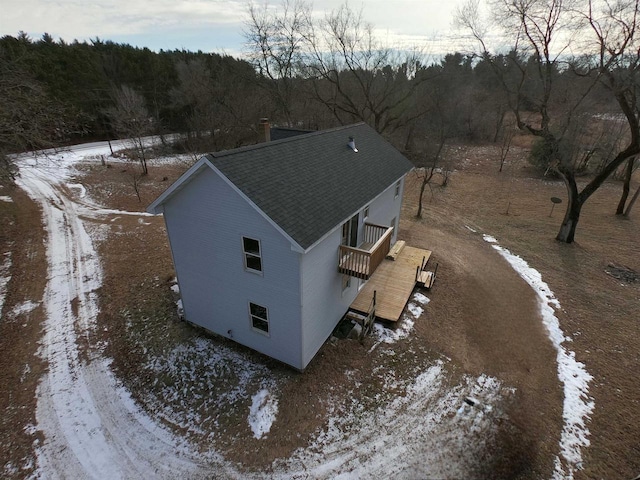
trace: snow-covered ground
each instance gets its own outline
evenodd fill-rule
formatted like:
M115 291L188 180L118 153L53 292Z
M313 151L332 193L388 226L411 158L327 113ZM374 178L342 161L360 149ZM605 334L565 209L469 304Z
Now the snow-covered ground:
M18 184L42 209L47 238L48 279L43 300L46 311L45 330L41 352L48 364L48 371L42 379L37 392L37 428L44 433L45 441L37 450L39 475L48 478L140 478L185 476L191 478L204 475L199 458L181 441L143 413L112 375L107 358L82 359L77 337L90 333L99 311L97 291L101 284L102 270L98 256L80 214L87 216L101 216L107 213L86 204L80 205L65 195L63 187L69 181L70 167L78 158L71 151L45 159L21 159Z
M4 318L3 317L3 307L7 290L8 285L11 278L10 272L11 264L11 252L7 252L0 256L0 319Z
M259 439L269 432L276 418L278 411L278 400L266 389L262 389L252 397L252 403L249 414L248 421L255 438Z
M224 402L247 401L246 423L260 443L268 441L270 428L278 421L279 384L263 365L205 338L179 345L142 367L158 375L172 374L192 381L199 391L188 390L180 386L167 386L160 397L148 398L152 408L143 410L112 374L109 360L98 351L82 352L78 342L95 328L100 306L96 291L102 282L102 269L94 243L102 230L88 227L87 219L110 221L112 215L142 214L104 209L87 198L85 188L73 178L73 164L87 158L97 160L108 153L108 147L100 144L38 158L21 157L19 186L41 205L47 234L48 281L42 302L47 313L41 351L49 367L39 386L35 430L42 430L45 440L37 449L38 478L193 478L204 477L247 478L247 474L223 458L217 451L213 436L209 451L197 451L188 439L190 433L199 434L208 420L180 407L185 395L196 394L199 402ZM514 391L488 376L466 377L458 384L450 387L447 362L443 360L421 368L408 378L389 365L380 366L384 385L372 406L340 397L324 399L331 414L326 428L313 433L311 445L273 463L274 472L268 475L252 474L251 478L463 478L472 472L501 421L503 403ZM414 294L399 328L392 331L376 325L377 345L385 344L387 348L368 352L372 355L393 355L393 343L406 340L430 300L422 294ZM582 428L575 419L565 418L562 449L564 464L572 473L576 451L579 456ZM223 390L210 392L207 379L198 375L204 369L212 378L232 371L234 380ZM10 259L0 260L0 289L7 272ZM188 433L184 438L162 426L169 423ZM574 394L578 391L565 380L565 393ZM34 303L19 306L21 312L38 304Z
M407 313L403 315L401 321L397 327L393 329L387 328L381 324L375 323L373 333L377 338L377 342L372 346L370 351L373 351L379 344L384 343L391 344L408 337L410 335L414 325L414 321L420 317L424 310L423 307L429 303L430 299L421 293L415 292L407 304Z
M404 388L404 395L399 395L375 409L366 410L356 402L345 405L336 403L326 431L319 434L308 448L299 450L289 459L276 463L274 478L321 478L326 479L381 478L471 478L497 426L500 413L493 407L513 391L506 389L496 379L485 376L465 378L462 383L452 388L445 386L446 368L442 362L437 362L406 383L395 377L392 370L388 376L389 387ZM477 405L471 407L463 399L474 397Z
M566 343L571 341L571 337L565 336L555 315L555 310L561 308L557 299L538 271L530 267L525 260L497 244L497 240L489 235L483 235L484 240L492 245L513 268L531 287L537 294L543 323L550 339L557 352L558 376L564 387L563 419L564 423L560 442L561 458L556 456L554 479L559 479L563 478L572 479L576 470L581 469L582 457L581 449L590 445L589 436L589 430L586 424L595 406L593 399L589 395L589 384L593 377L586 371L585 365L575 359L575 353L566 347Z

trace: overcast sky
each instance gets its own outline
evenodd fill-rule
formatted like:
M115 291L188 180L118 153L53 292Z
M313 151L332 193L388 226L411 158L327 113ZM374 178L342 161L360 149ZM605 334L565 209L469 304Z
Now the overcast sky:
M99 38L157 50L185 49L224 53L236 56L243 55L243 31L248 2L228 0L0 0L0 35L16 36L21 29L34 39L40 38L45 31L57 39L61 38L68 42ZM373 24L378 34L394 45L402 44L425 47L426 53L435 54L456 50L452 43L452 15L461 0L351 0L348 5L355 10L362 8L365 20ZM343 2L339 0L316 0L313 4L318 15L338 8ZM279 1L269 1L270 5L279 5Z

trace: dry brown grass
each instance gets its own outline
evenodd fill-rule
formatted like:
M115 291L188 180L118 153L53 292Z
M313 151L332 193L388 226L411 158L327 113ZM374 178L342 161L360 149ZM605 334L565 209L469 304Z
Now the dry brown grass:
M563 183L536 177L524 160L529 140L518 136L505 172L498 174L498 150L491 146L460 146L449 149L457 169L446 188L434 188L433 195L427 195L424 219L415 219L418 179L409 174L399 235L411 244L434 250L433 262L439 262L438 278L430 295L431 301L409 339L393 346L396 356L377 356L374 365L367 353L372 341L363 345L347 340L326 344L302 375L221 338L220 345L235 350L269 369L280 382L281 392L279 418L265 442L252 439L246 421L233 423L239 413L228 412L224 425L228 432L216 437L216 444L228 459L249 469L267 469L274 459L285 457L305 444L327 419L326 406L319 399L351 395L354 381L362 383L357 395L373 407L380 380L376 368L386 362L400 373L410 375L441 356L449 357L453 384L463 375L487 373L516 388L515 400L477 478L549 478L562 427L562 391L556 375L555 353L540 322L533 292L480 236L481 232L495 236L499 243L524 259L542 274L564 309L557 313L564 333L573 338L570 348L594 378L590 391L597 406L589 423L591 447L584 451L584 468L576 478L630 478L640 473L638 414L640 387L635 374L640 368L638 341L640 284L623 284L605 272L610 262L640 272L637 211L629 221L612 216L620 189L619 184L607 183L587 204L577 233L577 242L570 246L557 243L554 239L564 210L557 207L551 217L551 196L565 198ZM140 222L137 218L121 217L105 221L109 234L99 246L105 277L101 290L101 312L97 331L106 342L115 370L138 399L145 400L157 381L142 367L151 355L160 355L174 345L203 335L199 330L177 320L169 282L174 273L161 217ZM142 210L184 170L184 167L153 167L142 182L140 203L130 182L132 165L85 166L83 180L91 197L109 208ZM12 291L22 292L20 298L7 297L7 306L24 298L40 299L45 268L40 231L32 241L39 246L33 255L15 253L14 265L20 264ZM32 360L36 341L39 338L37 310L33 325L24 331L14 332L12 347ZM33 389L39 372L31 365L34 380L24 394L30 399L19 422L1 423L5 435L33 417ZM38 232L39 212L23 210L24 222L32 222L10 233L9 238L19 238L26 231ZM10 459L29 452L31 438L18 433ZM5 373L24 361L21 357L2 359ZM14 406L14 389L2 391L6 402ZM245 413L248 403L238 404Z
M12 264L10 272L11 276L0 322L0 412L0 477L5 478L26 478L35 468L34 441L42 439L40 434L36 434L28 428L35 425L36 388L46 366L36 354L42 332L42 322L45 314L41 305L31 311L16 315L10 312L17 306L30 300L38 302L42 299L47 276L47 264L40 210L20 189L2 189L2 195L11 195L13 203L0 202L0 253L11 252Z
M565 197L562 182L538 178L525 162L528 139L517 139L505 172L498 174L498 151L492 146L451 148L458 170L451 177L449 187L435 190L427 201L425 218L415 221L417 180L409 176L400 235L415 245L432 249L440 264L439 277L423 322L417 324L413 339L398 350L419 346L425 361L441 352L459 366L459 373L489 373L517 388L517 399L509 412L512 423L505 425L495 445L495 454L486 471L509 477L534 478L550 474L562 425L562 392L556 374L555 354L537 317L535 301L529 287L478 237L464 226L496 236L502 245L525 258L531 266L539 270L565 309L558 314L564 332L575 339L571 347L595 379L591 388L597 406L590 425L593 447L585 451L585 469L577 476L587 478L605 477L616 471L630 477L639 467L635 434L639 430L632 420L638 405L638 388L629 372L639 367L638 351L633 349L637 333L638 285L621 285L603 271L610 262L638 269L637 222L611 216L620 186L608 183L587 203L574 245L562 245L553 240L563 213L562 205L551 214L550 196ZM285 377L279 420L270 435L274 442L255 442L243 434L232 434L220 444L228 458L250 467L266 467L275 458L283 457L308 441L310 433L322 426L325 418L324 406L318 403L329 387L347 390L345 370L357 370L365 388L376 389L370 368L360 346L346 342L325 346L303 375L293 374L265 359L261 360ZM171 271L170 259L161 223L155 220L151 231L145 230L145 247L139 251L140 235L123 235L104 253L109 260L117 250L120 266L107 260L107 271L115 278L129 280L116 288L107 278L104 288L111 310L132 305L131 286L135 292L133 304L163 304ZM135 376L136 356L124 342L117 352L118 339L110 338L123 375ZM180 173L164 167L152 170L146 189L154 196ZM135 195L124 188L125 197L110 202L112 207L136 208ZM145 250L144 269L126 259ZM94 195L101 190L100 172L93 172ZM179 338L193 333L161 323L161 330L180 330ZM116 185L126 172L109 172ZM99 199L109 203L108 194Z
M505 424L492 452L488 452L480 477L491 472L510 477L533 477L551 470L552 454L557 443L561 424L561 394L555 373L554 354L539 323L528 321L537 317L533 294L509 267L499 261L490 248L477 238L469 242L469 231L449 219L449 227L438 231L426 221L417 222L411 217L415 207L415 196L408 194L401 234L415 245L433 249L441 264L440 277L424 320L416 328L414 338L395 346L394 366L403 375L412 376L420 365L428 365L441 354L451 357L458 368L451 382L461 375L489 373L518 388L517 402L512 413L512 422ZM148 378L139 370L147 355L158 353L157 343L166 347L201 333L175 321L170 305L167 280L172 274L166 239L159 219L154 219L152 227L142 227L130 219L119 219L112 228L124 232L110 238L100 250L105 262L106 276L103 291L107 306L102 312L101 319L109 333L109 353L115 358L114 365L135 393L152 388L153 378ZM297 374L263 357L253 356L281 378L280 413L267 442L253 440L244 421L235 426L225 423L225 435L217 439L216 444L229 459L250 468L267 468L275 459L286 457L297 448L306 445L314 431L323 427L327 414L322 398L348 396L354 382L361 383L358 394L361 401L368 402L380 392L380 377L374 373L382 358L372 363L367 353L371 340L363 347L349 340L325 345L304 374ZM144 341L134 335L113 335L122 330L134 311L136 319L144 319ZM502 284L501 293L496 295L481 274L483 268L491 269ZM528 298L528 307L523 309L521 303L501 301L503 293L519 299ZM158 169L149 176L156 179L165 177L165 170ZM130 259L144 254L144 268ZM449 249L453 244L459 249L455 262ZM116 207L125 203L121 199L107 206ZM413 192L415 187L410 179L408 188ZM232 346L245 354L248 350ZM438 234L441 242L433 241ZM495 345L507 346L496 350Z
M497 153L489 147L460 147L460 157L480 160L471 168L465 168L451 178L450 186L437 192L428 206L424 222L438 230L463 228L467 225L496 237L500 244L526 259L531 266L539 271L559 300L563 309L557 315L564 333L574 339L569 346L594 378L589 388L595 402L595 411L589 424L591 445L584 453L584 468L576 478L631 478L640 472L640 443L636 440L640 430L637 419L640 408L640 389L635 372L640 370L638 342L640 331L638 308L640 304L640 285L620 282L606 273L609 263L626 266L635 271L640 271L639 211L632 213L630 220L613 216L622 185L612 182L606 184L586 203L574 242L571 246L554 241L564 212L563 208L556 208L551 217L551 195L566 199L563 182L536 178L524 162L517 170L497 174ZM502 288L502 279L487 276L486 281L498 289ZM405 219L410 218L414 207L410 193L406 206ZM449 255L444 244L440 255ZM409 184L408 192L416 190ZM505 213L510 201L509 214Z

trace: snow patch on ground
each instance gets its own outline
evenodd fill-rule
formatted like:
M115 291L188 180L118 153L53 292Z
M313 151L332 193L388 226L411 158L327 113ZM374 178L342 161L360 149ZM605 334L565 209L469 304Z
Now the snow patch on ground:
M32 311L40 305L40 302L36 302L29 300L16 305L12 310L11 313L14 317L28 313Z
M154 216L146 212L134 212L103 208L97 204L87 195L86 189L83 184L73 182L74 176L78 174L75 165L87 161L87 159L94 158L94 164L101 155L109 156L109 146L95 146L90 148L83 148L79 150L70 150L50 151L45 155L36 157L25 154L18 157L21 170L30 170L39 172L47 175L51 183L71 189L79 191L78 202L74 202L74 208L82 215L89 218L96 218L101 219L108 215L145 216ZM114 157L108 158L115 161Z
M418 318L421 316L424 311L424 309L417 305L411 302L407 304L407 309L411 314L414 318Z
M374 327L372 334L376 336L378 340L371 349L372 351L379 343L384 343L391 344L408 337L413 329L414 323L406 314L402 316L398 326L394 329L388 328L378 323L374 323Z
M590 433L586 423L594 409L595 404L593 400L588 394L590 381L594 378L586 371L585 365L575 359L575 353L564 347L563 343L572 341L571 337L565 336L555 315L555 309L561 309L560 304L538 271L530 267L525 260L499 245L492 245L512 267L531 287L538 297L541 315L549 337L557 352L558 376L564 387L563 419L564 423L560 441L561 455L564 461L556 457L555 464L554 479L568 478L572 479L575 471L581 469L582 463L582 449L590 445L589 437ZM485 240L490 243L498 243L495 238L485 235Z
M95 243L98 245L103 243L107 241L109 237L111 230L110 226L106 224L97 222L85 222L84 225L87 232Z
M102 283L102 268L92 239L88 233L82 215L91 211L91 205L81 204L70 198L63 187L71 173L71 164L61 157L60 161L36 159L23 159L19 162L20 174L17 183L32 199L41 205L47 240L48 279L43 299L46 315L41 353L48 363L48 369L38 386L36 416L38 428L44 432L45 442L36 448L38 470L35 476L81 478L151 478L184 476L193 477L201 468L199 457L189 452L184 442L163 429L137 408L123 388L119 387L110 369L108 360L99 357L86 360L78 348L78 335L88 335L95 327L96 318L99 311L97 290Z
M376 479L397 478L465 478L478 467L478 459L491 440L502 414L499 407L503 397L511 394L512 390L504 388L498 380L484 375L477 378L465 377L460 384L451 388L445 385L446 372L442 361L427 368L403 388L404 393L390 397L386 402L382 398L377 407L365 406L356 401L333 405L334 409L326 429L319 432L308 448L296 450L290 459L274 462L274 479L295 478L333 479L370 478ZM467 396L476 397L486 408L460 408Z
M182 319L184 316L184 310L183 303L181 298L178 298L175 302L177 312L178 316ZM173 293L177 295L181 294L180 293L179 285L177 282L177 278L175 277L171 280L171 284L170 288Z
M78 336L92 331L99 308L96 290L101 284L102 273L87 218L98 218L108 213L137 215L141 213L104 210L84 200L70 199L62 187L72 176L72 163L81 156L105 154L105 146L60 153L58 164L44 159L22 159L20 185L41 204L48 237L49 276L43 303L47 315L42 351L50 366L38 389L37 430L43 430L46 440L38 449L38 477L101 478L208 478L212 475L227 478L246 478L215 451L215 434L207 451L195 453L188 440L189 432L209 434L225 412L230 412L226 422L236 419L238 412L255 411L255 425L263 428L276 422L278 381L269 368L234 349L199 336L153 357L145 367L151 382L157 382L142 401L147 411L142 411L113 375L108 360L93 351L81 356L77 344ZM258 478L383 478L466 477L474 470L500 424L502 399L512 392L490 376L466 377L451 389L443 361L435 363L413 377L397 376L391 366L381 366L384 388L373 398L363 398L354 389L352 402L342 397L325 399L331 414L326 428L315 433L311 447L296 451L292 458L275 461L273 473L253 475ZM408 336L413 328L413 314L429 303L425 295L415 294L411 302L415 309L405 315L398 329L383 332L395 341ZM186 436L177 436L162 427L166 422L182 428ZM467 407L463 399L470 397L481 407ZM220 406L214 418L202 415Z
M261 439L265 434L269 432L278 412L278 403L277 398L270 394L267 389L262 389L252 397L252 403L249 414L248 421L255 439Z
M497 243L497 239L495 237L485 234L483 234L483 238L486 242L491 243Z
M377 337L377 341L373 346L370 351L374 349L381 343L391 344L408 337L413 329L414 321L411 317L418 319L424 311L422 307L416 304L425 305L429 303L430 299L421 293L415 292L407 306L410 315L404 314L394 329L388 328L378 323L374 323L374 328L372 334Z
M77 183L66 183L67 187L71 189L77 189L79 192L79 197L83 199L86 195L86 189L83 184Z
M3 307L8 287L11 277L10 273L11 263L11 252L7 252L1 257L0 268L0 318L2 318Z
M13 199L9 196L0 196L0 201L3 201L9 203L13 203Z
M430 299L421 293L417 292L413 295L413 300L423 305L429 304L430 300Z
M471 227L467 225L465 225L465 229L466 228L473 233L477 233L477 230L476 230Z
M231 348L203 337L197 337L192 340L181 344L161 356L156 356L144 367L157 382L146 394L145 403L150 406L160 418L181 428L190 433L201 435L209 431L214 431L221 419L246 407L252 395L261 390L274 391L277 386L275 378L269 369L263 365L252 362L245 356ZM212 417L204 413L213 410L218 414Z

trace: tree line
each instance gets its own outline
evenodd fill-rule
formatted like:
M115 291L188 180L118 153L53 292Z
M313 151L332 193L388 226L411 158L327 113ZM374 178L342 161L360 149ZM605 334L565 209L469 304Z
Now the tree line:
M302 0L285 0L278 9L249 5L245 30L247 60L217 54L179 50L157 52L97 39L87 42L56 42L48 34L35 41L23 34L0 38L0 93L4 104L0 116L0 162L6 178L13 174L7 153L44 147L82 139L139 138L150 133L184 133L184 148L193 151L217 150L255 142L257 118L267 117L280 126L317 129L364 120L424 170L421 194L440 169L446 145L455 141L495 142L506 153L515 128L536 137L531 159L546 172L558 175L567 183L568 209L557 239L572 242L582 206L608 176L622 170L623 190L617 212L627 213L636 195L630 198L630 183L640 146L638 91L639 50L636 30L639 0L594 1L584 0L491 0L494 33L498 31L507 47L497 51L487 43L489 29L483 22L479 0L469 0L458 12L458 23L479 46L474 52L448 54L428 60L418 49L394 48L379 40L361 14L345 5L320 19L311 14L311 6ZM583 173L591 176L587 186L580 190L578 180ZM139 151L146 171L143 147Z

